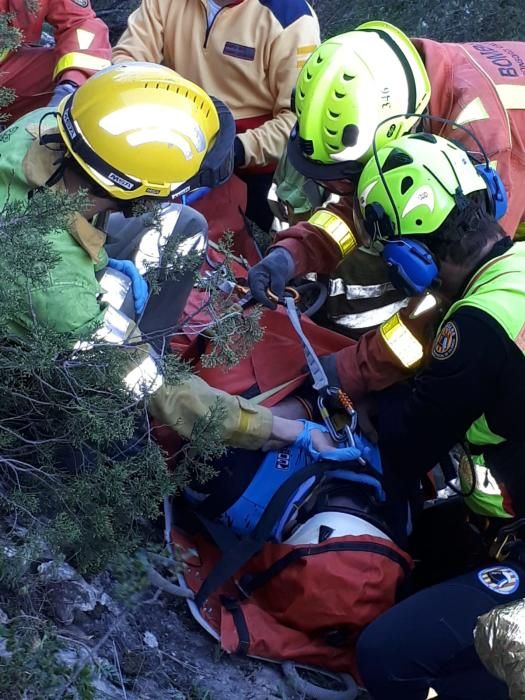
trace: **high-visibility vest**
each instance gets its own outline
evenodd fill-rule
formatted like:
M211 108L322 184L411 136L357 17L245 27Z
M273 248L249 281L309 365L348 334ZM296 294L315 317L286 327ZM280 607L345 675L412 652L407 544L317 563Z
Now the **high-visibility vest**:
M494 318L504 330L512 342L516 343L525 355L525 242L516 243L508 252L486 263L476 274L470 282L462 298L452 305L445 317L442 325L446 323L455 311L466 306L477 308ZM503 509L503 498L494 478L485 466L482 458L476 458L476 487L473 494L467 498L468 505L475 511L485 515L500 517L510 517ZM466 438L471 445L479 447L501 444L505 439L493 431L488 424L486 417L482 415L472 424L467 432ZM459 471L464 492L469 490L468 471L464 465Z

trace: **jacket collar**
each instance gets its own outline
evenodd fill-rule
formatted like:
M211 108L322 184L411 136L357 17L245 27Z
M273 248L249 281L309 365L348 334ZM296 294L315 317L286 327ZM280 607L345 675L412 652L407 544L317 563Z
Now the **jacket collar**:
M52 150L45 146L40 144L38 139L39 129L39 124L31 124L26 127L27 132L35 139L27 151L23 161L23 171L27 182L32 190L46 186L47 181L57 168L57 152ZM87 221L80 213L76 213L71 222L69 232L76 241L88 254L94 263L100 262L106 238L105 234ZM49 189L59 192L66 192L62 179ZM58 133L57 128L45 129L46 133Z
M481 270L490 262L510 251L514 243L514 242L508 235L495 242L495 243L488 252L478 263L465 283L461 291L460 297L463 297L466 292L474 283L478 277Z

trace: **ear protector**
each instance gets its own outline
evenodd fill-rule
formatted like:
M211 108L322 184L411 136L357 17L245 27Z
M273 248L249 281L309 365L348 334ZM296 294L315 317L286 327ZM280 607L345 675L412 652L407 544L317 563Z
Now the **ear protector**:
M493 216L496 220L500 220L506 213L508 206L508 199L504 184L499 174L487 162L476 165L476 170L483 179L487 187L488 206L489 214Z
M366 229L372 238L381 238L384 244L382 255L389 269L391 280L395 287L403 291L410 296L421 294L435 283L439 274L438 266L432 254L426 245L410 237L397 235L389 218L379 204L370 204L365 207L364 217ZM499 174L491 166L485 149L475 134L467 128L451 120L426 114L427 115L410 115L457 126L464 131L475 141L484 157L484 162L476 165L476 170L486 184L487 206L488 212L497 221L504 216L508 207L508 199L504 184ZM399 215L380 166L374 135L373 146L373 156L376 162L381 179L393 206L399 232L400 226ZM462 207L461 199L466 199L460 190L457 196L457 206ZM376 132L387 119L376 127Z
M383 242L382 256L388 267L392 284L409 296L419 295L434 284L439 274L439 269L432 254L426 245L407 236L403 237L396 235L391 222L381 205L375 203L366 205L364 215L366 229L372 238L380 238Z
M409 296L413 296L421 294L432 285L438 277L439 271L433 256L427 247L422 242L401 238L389 240L384 244L382 255L388 267L391 280L393 285L404 292Z

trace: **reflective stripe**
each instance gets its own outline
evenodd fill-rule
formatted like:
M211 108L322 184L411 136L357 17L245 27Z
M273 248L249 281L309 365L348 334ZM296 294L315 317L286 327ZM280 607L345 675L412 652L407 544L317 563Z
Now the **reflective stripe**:
M124 378L124 383L138 400L147 394L151 394L158 390L163 384L163 376L158 366L158 359L149 354L145 357L141 363L130 371Z
M95 71L101 70L111 65L109 60L103 59L95 56L75 52L71 52L61 57L55 67L53 74L53 80L57 78L60 74L66 70L73 69Z
M477 97L464 107L458 116L454 120L456 123L462 125L481 120L488 119L489 115L483 104L481 98ZM453 124L453 129L458 129L457 125Z
M85 50L89 49L95 37L95 34L84 29L79 28L76 31L78 45L78 49Z
M331 297L345 295L346 299L350 300L376 298L383 296L387 292L394 290L394 286L390 283L386 283L371 285L345 285L343 278L331 279L329 285L330 289L329 293Z
M2 51L0 51L0 63L2 62L10 55L11 51L10 49L6 49Z
M437 306L438 302L434 295L430 293L426 293L412 313L410 314L410 318L412 319L416 318L429 311L433 309Z
M353 251L358 246L357 241L352 231L342 218L333 213L323 209L318 209L310 218L308 223L322 229L338 246L342 255L345 256Z
M397 312L408 304L408 298L382 307L368 311L352 314L347 314L339 316L331 316L331 320L336 324L346 328L355 329L369 328L380 325L390 318Z
M521 85L500 84L495 86L499 97L505 109L509 110L518 109L525 109L525 86Z
M380 326L380 332L387 345L394 354L406 368L410 368L417 364L423 357L423 347L419 341L410 331L400 318L399 313L396 313L393 317Z
M297 52L299 54L309 54L313 52L317 47L317 45L304 45L306 46L302 46L298 47Z
M97 341L118 345L123 344L128 336L128 331L131 320L124 314L111 306L108 306L105 311L103 323L94 333L91 340L77 341L74 346L74 350L85 351L90 350Z
M108 267L104 271L99 283L103 293L99 301L106 303L115 309L121 309L125 299L131 287L131 279L123 273L117 270Z

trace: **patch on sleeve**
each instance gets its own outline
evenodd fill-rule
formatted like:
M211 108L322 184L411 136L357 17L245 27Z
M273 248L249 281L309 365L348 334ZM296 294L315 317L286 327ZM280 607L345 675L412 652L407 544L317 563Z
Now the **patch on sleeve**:
M457 348L459 340L459 335L458 330L454 322L449 321L442 327L438 336L435 340L432 350L432 356L438 360L443 360L451 357Z
M83 8L89 7L88 6L89 4L89 0L73 0L74 3L79 6Z
M501 567L497 566L484 569L478 573L478 579L487 588L501 595L511 595L517 590L520 584L520 578L517 572L513 569L509 567Z

